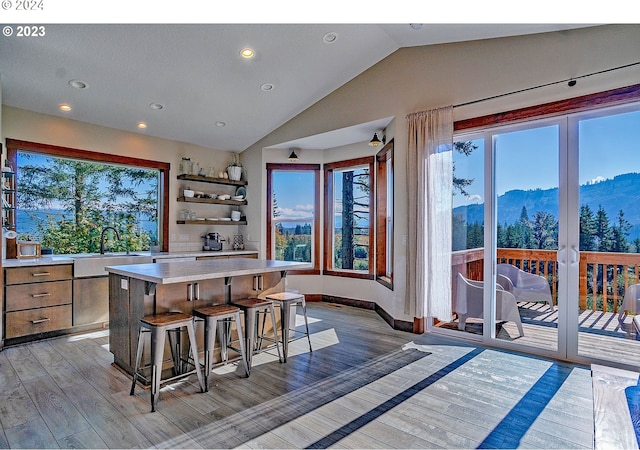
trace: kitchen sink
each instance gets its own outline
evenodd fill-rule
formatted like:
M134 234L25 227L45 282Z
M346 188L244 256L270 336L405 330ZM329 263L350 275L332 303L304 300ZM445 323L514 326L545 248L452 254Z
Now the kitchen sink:
M128 254L124 253L107 253L103 254L97 253L93 253L74 255L69 255L70 258L74 259L74 277L87 277L108 275L108 272L104 270L106 266L123 265L132 264L149 263L153 262L151 255L137 254Z

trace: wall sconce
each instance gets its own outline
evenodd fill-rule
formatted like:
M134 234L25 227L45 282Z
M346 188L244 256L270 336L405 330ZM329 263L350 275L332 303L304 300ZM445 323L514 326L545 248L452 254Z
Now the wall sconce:
M291 148L291 152L288 158L288 160L292 162L296 162L298 159L298 157L296 153L295 152L295 148Z
M373 147L377 147L378 146L382 143L375 132L374 135L368 145Z

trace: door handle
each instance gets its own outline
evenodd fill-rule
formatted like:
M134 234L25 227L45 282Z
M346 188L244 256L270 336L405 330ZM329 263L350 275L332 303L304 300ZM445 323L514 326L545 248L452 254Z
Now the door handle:
M577 246L571 246L571 259L570 264L573 264L571 265L578 263L579 259L579 250L575 247Z
M566 264L566 248L565 246L561 246L558 250L557 255L557 262L560 264Z

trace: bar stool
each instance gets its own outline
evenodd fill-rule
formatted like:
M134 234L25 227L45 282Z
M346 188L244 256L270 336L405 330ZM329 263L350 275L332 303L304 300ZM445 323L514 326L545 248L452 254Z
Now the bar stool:
M162 381L166 382L171 381L196 373L202 392L205 392L198 356L197 345L192 316L179 312L169 312L159 314L144 316L140 321L137 346L136 359L130 395L134 395L137 378L145 379L141 371L141 363L144 345L143 340L143 333L151 332L151 411L155 412L156 403L159 396L159 392ZM195 368L191 371L181 373L179 366L180 355L176 356L171 345L172 357L174 364L174 376L165 380L161 379L166 333L170 331L179 330L184 327L187 329Z
M232 304L243 310L245 321L245 335L247 352L247 367L251 370L252 355L259 353L263 350L257 346L257 338L258 318L261 313L265 314L270 313L274 330L274 340L278 355L279 361L282 362L282 358L278 341L278 335L276 329L277 325L273 301L256 298L246 298L233 301ZM259 338L264 339L264 331Z
M208 379L211 372L215 342L216 329L218 321L222 321L224 327L233 320L236 324L240 346L241 359L247 378L249 375L249 370L247 362L247 353L245 349L245 342L243 336L240 315L240 309L235 306L227 304L221 305L205 306L193 310L193 316L204 320L204 332L205 336L204 341L204 363L205 369L204 378L205 392L208 392ZM221 328L220 339L221 353L223 361L227 361L227 335L226 328Z
M286 362L288 351L288 343L294 340L301 339L302 336L290 339L289 338L290 329L289 325L291 306L300 304L302 307L305 324L306 333L302 333L307 336L310 352L312 352L306 308L306 304L304 295L286 291L267 295L266 298L279 305L281 310L281 330L284 362Z

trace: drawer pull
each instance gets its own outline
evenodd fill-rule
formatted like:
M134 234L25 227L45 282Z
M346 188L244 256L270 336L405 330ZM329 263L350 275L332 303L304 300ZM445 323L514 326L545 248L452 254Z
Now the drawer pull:
M52 295L49 293L41 293L39 294L32 294L32 297L35 298L46 297Z
M49 272L42 272L38 273L32 273L32 276L36 277L43 276L49 276L52 274Z
M46 322L52 320L49 318L41 318L43 319L32 320L32 324L38 324Z

